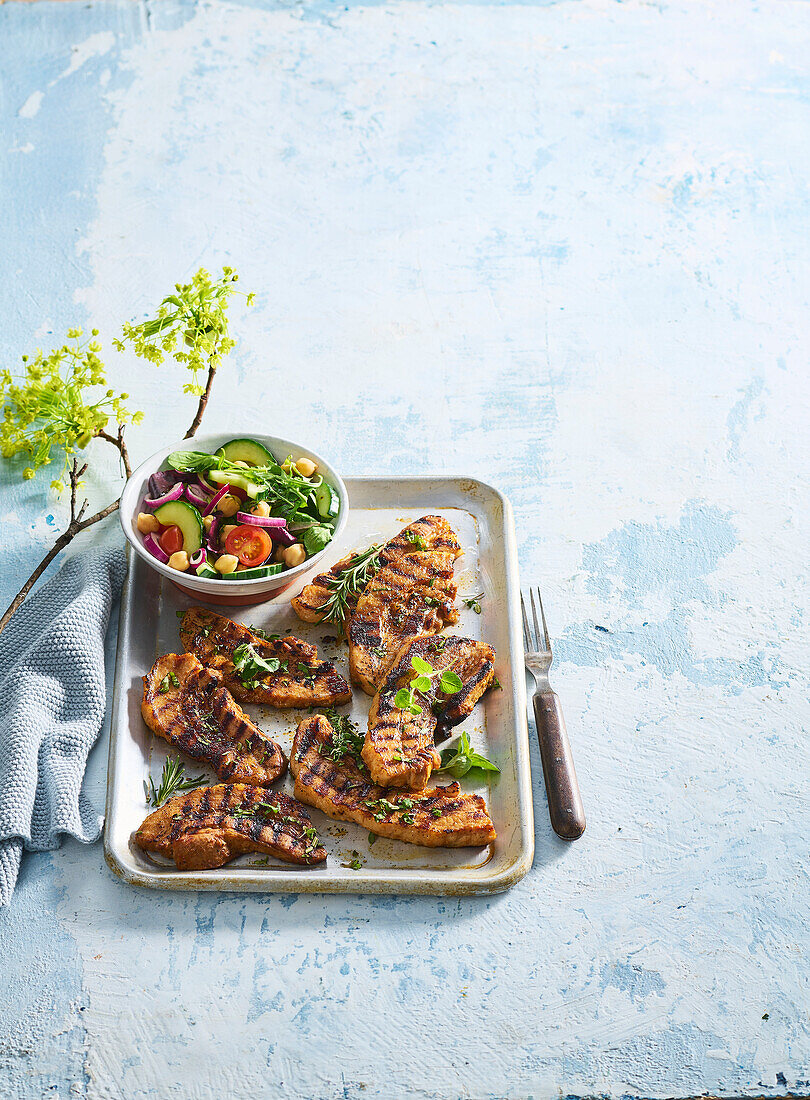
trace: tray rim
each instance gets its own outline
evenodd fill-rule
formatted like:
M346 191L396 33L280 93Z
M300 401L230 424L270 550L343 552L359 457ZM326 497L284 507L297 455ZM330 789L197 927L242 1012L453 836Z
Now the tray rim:
M329 880L298 881L286 887L283 880L301 868L274 869L271 881L267 871L250 873L241 867L238 879L224 880L220 870L193 872L150 872L129 866L110 836L120 790L116 790L117 733L123 694L117 691L119 670L130 638L133 570L130 546L126 546L128 567L120 602L109 741L103 844L104 859L114 875L126 884L160 890L189 890L225 893L306 894L475 896L499 893L519 882L532 867L535 847L532 782L522 635L520 626L518 561L513 509L506 495L494 486L470 475L434 474L364 475L345 478L351 501L353 486L364 483L373 485L407 483L418 486L445 487L454 491L477 491L492 495L501 504L503 519L499 537L503 539L505 565L506 605L515 718L515 753L517 793L516 817L520 841L520 852L510 864L494 874L486 875L486 863L479 867L445 870L392 868L389 877L383 877L379 868ZM449 507L435 502L435 508Z

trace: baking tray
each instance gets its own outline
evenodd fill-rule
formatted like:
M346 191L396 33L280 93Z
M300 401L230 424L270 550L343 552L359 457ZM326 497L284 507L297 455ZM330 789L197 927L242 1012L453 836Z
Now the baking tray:
M105 857L112 871L129 884L155 888L229 891L465 895L500 892L518 881L532 865L534 846L531 782L514 524L510 504L497 490L475 479L449 477L366 478L347 480L351 511L345 533L319 564L321 572L349 550L384 540L424 513L444 515L457 531L464 552L456 566L461 616L452 633L484 639L496 648L496 672L503 689L491 691L446 744L453 744L459 731L466 728L474 747L500 764L500 773L481 785L462 778L462 787L485 795L498 836L487 848L434 849L378 837L372 845L364 828L332 820L311 808L313 822L329 855L325 865L307 868L249 853L218 869L179 873L172 862L141 852L130 839L148 811L142 785L150 772L157 780L171 747L151 733L141 717L142 678L159 654L180 651L178 613L195 603L134 555L122 596L112 708L104 846ZM290 608L290 598L306 583L306 578L271 601L251 607L213 609L276 634L290 632L318 646L320 657L333 659L348 680L347 650L332 625L301 623ZM244 705L253 720L289 753L296 724L309 712ZM366 726L370 698L356 687L350 714L362 730ZM485 592L480 615L464 607L461 596ZM207 768L184 758L189 774L205 773ZM279 788L291 792L293 779L288 774ZM451 782L451 777L436 776L436 783ZM361 869L347 866L359 858Z

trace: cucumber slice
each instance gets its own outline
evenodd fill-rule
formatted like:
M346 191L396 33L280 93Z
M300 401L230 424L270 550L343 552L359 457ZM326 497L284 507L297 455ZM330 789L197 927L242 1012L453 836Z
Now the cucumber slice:
M261 487L249 482L247 478L242 475L227 474L220 470L209 470L206 475L209 480L219 485L229 484L235 488L239 489L255 500L261 491Z
M243 461L252 466L259 466L276 465L276 460L269 450L257 441L247 438L236 438L223 445L216 453L217 456L231 462Z
M198 566L196 572L199 577L214 579L218 578L221 575L215 571L207 562L204 562Z
M324 481L315 489L315 500L320 516L327 519L337 516L340 509L340 499L335 489Z
M193 505L181 500L177 500L165 504L156 509L154 514L160 524L164 526L177 525L183 534L183 548L188 554L192 554L199 550L202 545L204 536L204 528L201 514Z
M277 574L283 570L284 566L280 563L272 563L274 564L260 566L223 575L223 579L240 581L272 576Z

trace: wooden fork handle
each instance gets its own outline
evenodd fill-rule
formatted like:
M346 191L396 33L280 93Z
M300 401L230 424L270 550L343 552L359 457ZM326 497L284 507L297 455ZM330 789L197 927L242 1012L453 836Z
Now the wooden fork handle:
M570 745L558 696L551 689L534 693L533 704L546 787L551 824L557 835L566 840L575 840L582 836L586 826L586 821Z

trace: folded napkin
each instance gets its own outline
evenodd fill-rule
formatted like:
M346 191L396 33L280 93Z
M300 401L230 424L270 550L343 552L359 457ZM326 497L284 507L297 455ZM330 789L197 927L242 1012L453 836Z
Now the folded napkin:
M80 791L89 752L99 735L105 715L105 639L111 607L119 592L127 569L122 549L107 546L71 557L60 571L22 604L0 637L0 906L8 905L15 886L23 850L41 851L59 848L64 833L89 844L100 836L103 819Z

